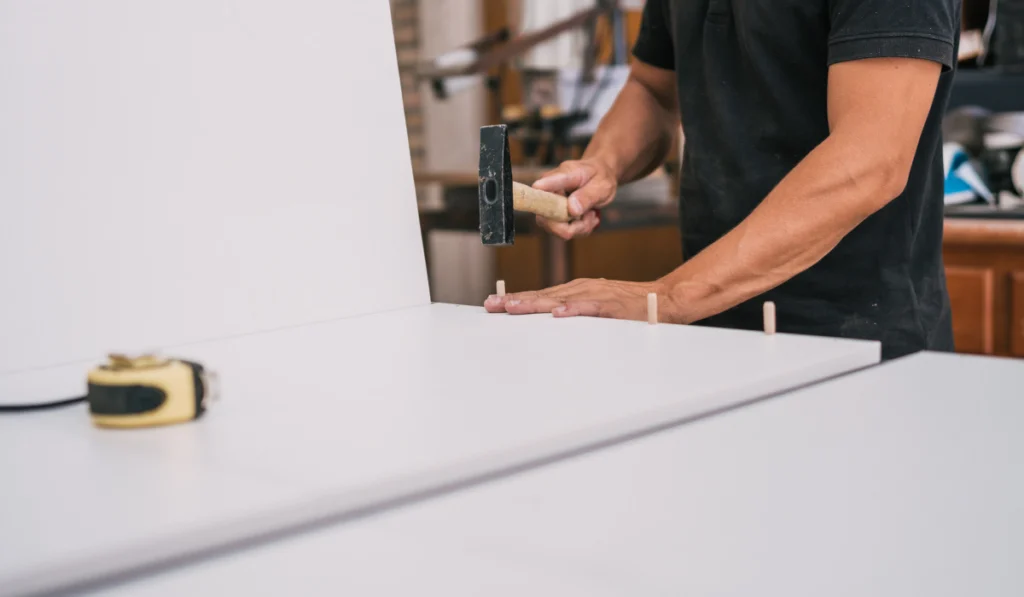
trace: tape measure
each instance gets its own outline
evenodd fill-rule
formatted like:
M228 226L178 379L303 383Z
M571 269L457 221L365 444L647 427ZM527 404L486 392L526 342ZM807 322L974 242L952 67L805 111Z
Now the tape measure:
M102 427L133 428L173 424L194 420L203 414L208 400L215 396L211 385L212 375L198 363L175 359L166 359L148 355L133 358L120 355L110 355L109 362L90 371L88 375L88 391L86 398L93 423Z

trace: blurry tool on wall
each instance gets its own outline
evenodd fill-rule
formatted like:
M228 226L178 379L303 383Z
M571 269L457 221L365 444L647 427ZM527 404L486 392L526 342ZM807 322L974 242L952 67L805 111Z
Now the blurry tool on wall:
M482 58L509 41L510 29L506 27L472 42L466 46L450 51L422 64L418 70L419 78L428 82L436 98L442 100L476 86L485 85L491 93L491 97L497 109L501 107L499 91L501 83L500 76L492 71L492 67L482 62Z
M609 108L628 77L626 38L623 11L619 3L611 3L607 18L594 20L591 27L551 40L532 49L521 59L522 106L515 106L522 117L510 117L507 110L503 114L503 121L509 125L511 138L519 142L525 163L536 166L552 166L562 161L579 157L589 142L600 120ZM595 5L594 0L523 0L522 5L522 30L536 29L571 13Z
M513 137L521 142L526 160L537 165L552 164L571 157L585 146L600 117L616 94L614 83L621 87L627 73L624 25L622 12L616 0L542 0L523 4L524 33L508 39L508 31L504 30L422 65L419 71L419 78L429 80L436 96L442 99L468 83L483 81L488 83L495 106L495 113L501 114ZM501 80L494 74L499 67L514 60L527 65L522 71L524 104L515 106L502 106L500 96ZM601 22L611 28L613 43L611 64L597 68ZM550 53L550 47L568 48L580 54L569 60L537 62L538 56ZM582 30L584 43L572 43Z

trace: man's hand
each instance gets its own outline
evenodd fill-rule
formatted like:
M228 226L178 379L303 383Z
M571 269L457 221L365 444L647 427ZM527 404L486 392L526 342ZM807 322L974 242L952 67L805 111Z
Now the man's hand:
M612 169L599 160L593 159L563 162L557 169L547 173L533 184L533 188L568 196L569 200L569 214L575 219L567 223L558 222L537 216L537 222L541 227L566 240L590 234L600 223L598 209L610 203L614 198L617 186L615 175Z
M505 312L516 315L522 314L551 313L556 317L586 316L634 320L647 320L647 295L652 292L663 293L658 282L643 283L615 281L600 279L579 279L568 283L539 291L517 293L499 297L495 295L488 298L485 303L486 311L493 313ZM667 322L675 319L672 315L672 304L667 297L659 305L660 319Z
M677 141L676 133L679 128L675 84L675 73L634 60L628 79L588 145L581 160L566 162L537 181L533 186L541 190L566 195L569 199L569 213L575 220L569 223L559 223L538 217L538 225L565 240L590 234L600 224L597 210L613 201L618 184L636 180L655 170L666 158Z

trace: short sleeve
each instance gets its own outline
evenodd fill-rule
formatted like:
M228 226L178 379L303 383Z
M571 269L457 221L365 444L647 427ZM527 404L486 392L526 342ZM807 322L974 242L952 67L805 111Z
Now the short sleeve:
M647 0L643 10L640 30L633 51L633 55L642 62L660 68L670 70L674 69L674 46L671 33L671 24L665 0Z
M959 0L830 0L830 26L828 60L829 65L840 62L868 58L919 58L939 62L945 71L951 69L955 62L955 44L958 38L960 26Z

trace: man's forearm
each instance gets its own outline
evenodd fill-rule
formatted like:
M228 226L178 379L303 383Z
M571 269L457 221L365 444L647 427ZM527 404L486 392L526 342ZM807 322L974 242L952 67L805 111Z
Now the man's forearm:
M810 267L830 252L842 238L866 218L902 192L907 177L902 166L893 164L890 156L880 152L863 150L857 139L834 136L828 138L795 167L740 225L660 281L682 322L689 323L717 314L767 291Z
M617 98L612 107L602 120L598 129L583 155L583 159L596 159L608 165L613 171L619 183L626 183L647 175L663 163L675 140L679 122L673 106L664 106L643 83L631 76Z
M942 66L932 61L903 58L880 58L843 62L829 68L829 136L797 165L741 224L658 283L669 297L672 310L682 322L701 320L726 310L771 289L814 265L835 247L855 227L904 191L926 119L932 105Z

